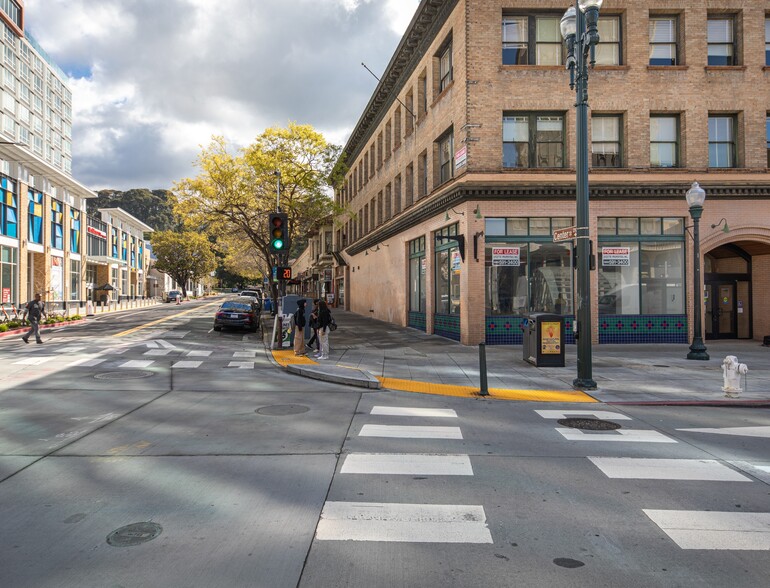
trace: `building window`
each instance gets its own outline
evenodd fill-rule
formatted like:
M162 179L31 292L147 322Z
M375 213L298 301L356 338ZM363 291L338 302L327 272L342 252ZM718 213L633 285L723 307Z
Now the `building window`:
M19 304L17 288L18 280L18 249L15 247L7 247L0 244L0 292L2 295L2 302L6 304L9 303Z
M402 177L400 174L395 177L393 187L393 214L396 215L400 213L402 205L401 203L402 183Z
M667 115L655 115L650 117L650 163L651 167L659 167L666 168L679 166L679 117Z
M735 117L730 115L720 115L718 116L709 116L708 123L709 145L709 167L716 168L732 168L736 166L735 123Z
M621 54L621 37L620 16L602 16L598 22L599 42L595 49L595 57L597 65L620 65L622 57Z
M770 168L770 115L766 115L766 137L767 159L767 167Z
M0 235L12 238L18 238L18 201L16 191L16 182L3 176L0 180Z
M378 134L376 146L377 152L377 169L381 168L383 164L383 133L381 132Z
M409 266L410 270L409 303L409 312L424 313L426 310L426 261L425 236L414 240L409 243Z
M28 238L29 242L43 245L43 193L29 188L28 193L29 208L28 211Z
M385 131L385 157L386 159L390 157L392 150L392 125L391 120L388 120L386 124Z
M414 201L414 164L410 163L406 168L405 175L405 200L404 209L412 205Z
M503 16L502 27L502 61L504 65L561 65L563 52L559 23L561 17L553 15L539 15L527 16ZM530 39L534 39L534 47L531 47Z
M418 157L418 199L425 197L428 193L428 158L427 151L425 151Z
M621 146L621 115L594 115L592 119L592 167L622 167Z
M136 238L132 236L130 239L130 267L137 268L136 247Z
M460 279L461 267L461 257L457 240L450 238L458 234L458 223L435 232L436 237L445 237L444 239L436 239L435 266L435 314L452 315L459 315L461 303Z
M385 221L389 220L393 217L392 196L392 187L391 183L388 183L385 188L384 207L384 217Z
M80 222L81 215L81 211L71 208L70 209L70 251L73 253L80 253L80 249L81 221Z
M732 17L720 16L716 17L709 17L708 22L707 36L708 40L708 65L715 66L731 66L736 64L735 53L735 33L734 35L735 22Z
M672 66L678 64L678 49L677 45L678 29L678 18L674 16L663 16L659 17L651 17L649 21L649 40L650 46L649 65L656 66Z
M128 260L128 237L125 232L121 232L121 260L127 262Z
M555 168L564 167L564 115L556 113L519 113L503 115L503 166L513 168Z
M81 262L77 260L70 260L70 300L80 300L81 274Z
M101 221L90 216L87 220L87 254L90 256L107 256L107 225Z
M63 204L56 200L51 200L51 247L57 249L63 249L64 244L63 233Z
M411 88L407 93L405 99L405 134L406 136L410 135L413 131L414 127L414 118L415 118L413 110L414 108L414 96L413 91Z
M427 114L428 108L428 94L427 71L423 70L418 80L418 94L419 114L420 118Z
M770 18L766 18L765 21L765 65L770 67Z
M454 162L453 153L453 134L451 131L437 142L438 146L439 174L439 184L442 184L452 179L453 175Z
M20 30L22 28L21 19L22 11L18 3L13 0L0 0L0 7L3 11Z
M452 43L450 41L440 54L439 59L439 93L443 92L449 85L452 80L453 71L452 70Z

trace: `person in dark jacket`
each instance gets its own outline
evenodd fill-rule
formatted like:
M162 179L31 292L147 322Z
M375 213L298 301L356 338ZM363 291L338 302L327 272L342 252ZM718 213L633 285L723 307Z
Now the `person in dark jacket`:
M332 318L327 303L323 300L319 300L318 321L318 329L320 345L320 354L317 359L324 360L329 359L329 340L330 326L332 322Z
M28 315L29 317L30 330L21 338L25 343L29 343L29 339L30 335L34 335L38 344L42 344L43 342L40 336L39 329L39 324L42 317L47 315L45 309L45 304L42 300L42 296L38 293L32 301L28 302L25 308L22 319L25 319Z
M320 299L314 299L314 307L310 315L309 321L309 325L312 331L312 336L306 346L312 350L315 343L316 352L315 355L320 355L320 341L318 337L318 317L319 303Z
M294 351L296 356L306 356L304 336L304 328L306 324L305 311L306 299L299 299L297 302L298 309L294 314Z

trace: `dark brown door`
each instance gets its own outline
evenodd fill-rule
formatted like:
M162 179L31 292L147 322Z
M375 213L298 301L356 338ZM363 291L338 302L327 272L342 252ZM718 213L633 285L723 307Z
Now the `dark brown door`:
M713 283L706 286L705 314L706 334L706 339L720 339L737 338L737 327L736 318L737 312L735 284L731 283Z

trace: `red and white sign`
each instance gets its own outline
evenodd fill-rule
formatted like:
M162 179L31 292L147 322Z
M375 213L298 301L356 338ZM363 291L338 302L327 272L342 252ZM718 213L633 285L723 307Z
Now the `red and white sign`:
M2 302L3 304L10 303L11 301L11 289L9 288L2 288Z
M602 247L602 266L617 267L630 267L630 247Z
M101 231L93 227L89 226L87 228L87 233L104 239L108 238L106 232Z
M492 247L492 266L499 266L520 267L520 248L516 247Z
M455 168L456 170L466 165L467 161L467 146L463 145L462 147L455 152Z

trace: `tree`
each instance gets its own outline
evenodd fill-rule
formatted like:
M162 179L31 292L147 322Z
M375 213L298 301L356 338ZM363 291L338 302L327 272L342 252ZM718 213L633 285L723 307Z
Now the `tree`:
M138 219L147 224L157 231L173 230L179 228L180 224L173 214L172 205L169 200L172 194L169 190L130 189L124 192L113 190L99 190L97 199L87 199L87 209L89 214L95 215L100 208L119 207Z
M156 258L155 266L157 270L167 274L181 286L185 297L187 296L186 286L188 281L196 281L209 274L217 268L217 262L210 243L206 236L195 232L182 232L163 231L151 233L151 242L154 254Z
M288 215L290 235L306 235L320 221L335 210L329 188L344 175L344 167L337 165L341 148L330 144L312 126L290 123L287 128L270 128L257 137L254 143L236 153L231 153L223 137L214 137L209 145L203 148L197 162L201 174L194 178L183 179L175 184L175 213L184 219L185 226L197 231L204 230L218 242L233 243L243 241L244 250L260 258L255 263L254 272L259 273L273 266L267 227L268 214L276 209L277 171L281 180L280 209ZM273 299L277 298L276 286L271 282Z

